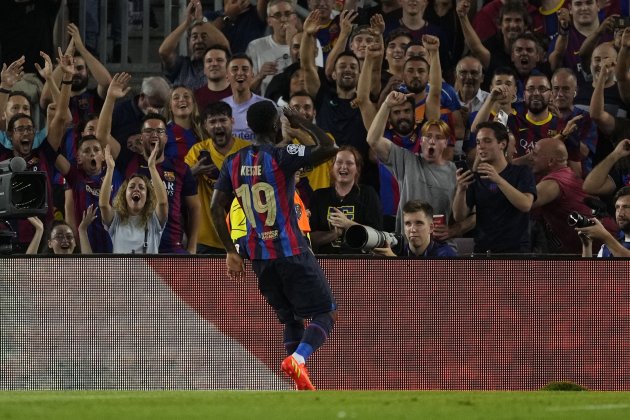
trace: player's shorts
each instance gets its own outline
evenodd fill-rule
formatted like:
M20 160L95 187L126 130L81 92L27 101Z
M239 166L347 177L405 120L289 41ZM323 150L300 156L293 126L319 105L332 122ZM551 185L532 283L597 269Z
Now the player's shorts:
M258 278L259 290L266 300L275 310L280 322L285 323L297 318L309 318L315 315L336 310L336 303L325 275L319 264L311 252L306 252L298 255L270 260L252 260L252 267Z

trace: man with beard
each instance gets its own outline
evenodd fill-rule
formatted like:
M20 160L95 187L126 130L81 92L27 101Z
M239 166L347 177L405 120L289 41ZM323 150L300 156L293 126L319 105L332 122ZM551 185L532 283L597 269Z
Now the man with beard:
M513 165L506 160L505 152L509 141L507 128L497 121L479 123L477 135L477 158L479 162L474 172L462 169L457 169L457 186L453 202L453 213L455 221L462 221L475 212L476 218L475 243L474 253L517 253L530 252L529 212L536 197L536 186L534 177L529 167Z
M321 26L319 9L315 9L305 20L300 53L301 66L305 74L305 89L308 94L316 98L317 125L324 130L332 134L338 146L350 145L356 148L360 153L366 165L362 175L362 182L368 184L377 189L378 183L376 167L369 159L369 147L365 140L366 131L359 108L356 106L357 86L360 68L359 59L352 52L343 52L336 59L332 76L336 86L334 90L330 89L320 81L312 52L315 46L317 32Z
M46 173L48 211L44 221L48 223L52 222L54 213L52 180L54 175L55 162L69 116L67 112L71 88L74 71L72 55L65 55L60 58L59 68L62 73L62 80L60 94L54 111L48 111L48 131L46 140L40 147L34 148L33 144L35 135L33 118L29 115L21 113L15 115L7 122L7 133L12 143L12 151L0 146L0 162L18 156L26 161L25 171L42 171ZM35 232L32 224L26 219L18 219L8 222L13 231L17 233L17 245L15 251L22 254L26 250Z
M577 230L583 243L583 257L592 257L592 239L602 239L604 243L598 253L598 257L602 258L619 257L630 257L630 187L623 187L617 191L614 198L615 208L615 216L617 224L619 228L619 241L615 241L614 237L607 231L601 223L595 219L590 219L594 222L594 226L578 229ZM630 140L624 140L626 143Z
M217 44L209 47L205 54L203 59L204 71L207 81L206 85L195 90L194 94L198 109L204 111L208 105L224 99L232 95L232 91L227 76L227 65L231 58L231 53L226 47Z
M576 133L565 133L564 130L568 123L551 113L549 109L549 105L551 98L551 88L549 80L546 76L539 74L530 76L527 80L525 87L525 99L526 111L517 113L513 133L516 140L516 144L514 164L529 164L529 160L526 155L532 151L535 144L539 139L559 136L564 140L568 153L569 167L581 176L581 169L582 155L580 149L580 142Z
M158 51L166 78L174 85L183 85L194 91L207 83L204 71L204 55L210 45L219 44L229 49L229 43L226 37L212 24L208 22L203 16L201 2L197 0L192 0L188 5L180 25L171 32L164 40L160 46ZM178 54L178 43L186 31L188 35L188 56L182 56Z
M100 61L90 53L83 43L77 26L71 23L68 26L68 33L71 37L70 51L73 44L75 49L74 58L74 74L72 78L70 108L74 127L78 127L80 122L86 119L89 114L98 114L101 108L107 92L107 88L112 79L110 74ZM40 108L45 109L53 100L48 80L46 81L40 100ZM53 80L58 84L61 74L59 66L53 71ZM98 87L92 89L88 89L90 74L94 77ZM79 133L75 130L71 141L75 142L79 137Z
M368 131L367 142L381 162L385 164L397 179L400 191L399 206L397 211L396 228L397 233L403 232L403 222L400 203L404 203L412 199L418 199L428 202L435 210L437 214L450 215L452 199L455 188L455 165L444 158L444 152L447 147L450 130L444 122L439 120L430 120L423 125L421 132L422 152L419 156L408 150L395 144L389 139L383 136L388 120L397 122L398 128L408 133L413 126L405 115L391 115L394 110L399 112L409 108L410 104L408 94L392 91L388 95L378 111Z
M251 145L248 141L233 136L232 131L234 120L232 116L232 108L222 100L209 105L203 112L203 125L210 137L192 146L185 158L185 162L191 169L192 175L197 179L199 196L202 210L200 215L197 254L225 254L225 250L215 229L210 213L210 206L215 184L224 161L226 157L236 152L242 148Z
M495 69L499 67L511 65L511 46L514 40L525 31L528 26L529 20L529 16L521 1L513 1L505 3L501 9L499 17L499 24L500 32L488 39L482 42L473 27L468 17L470 6L470 0L462 0L457 5L456 10L459 18L466 43L471 50L472 54L480 60L487 74L493 74Z

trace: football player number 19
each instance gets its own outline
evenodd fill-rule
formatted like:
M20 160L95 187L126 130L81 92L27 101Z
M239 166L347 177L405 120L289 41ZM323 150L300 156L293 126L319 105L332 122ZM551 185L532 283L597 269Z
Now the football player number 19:
M276 210L275 189L269 184L262 181L251 186L244 184L235 190L238 197L240 198L245 216L253 228L257 228L256 220L254 216L254 211L260 214L265 214L265 226L272 226L275 224L276 214Z

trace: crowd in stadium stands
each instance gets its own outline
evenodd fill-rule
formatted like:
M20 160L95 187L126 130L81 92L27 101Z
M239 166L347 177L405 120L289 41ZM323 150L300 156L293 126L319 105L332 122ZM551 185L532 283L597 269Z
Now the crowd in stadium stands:
M68 47L63 51L52 44L51 32L60 1L8 1L7 11L0 16L2 59L0 94L0 160L23 157L29 170L47 173L49 211L47 215L3 222L17 233L15 253L224 253L209 210L214 186L225 158L250 144L254 137L246 112L253 103L271 100L280 110L287 105L330 135L340 149L332 161L301 169L296 180L296 215L316 254L362 254L344 241L345 231L356 223L399 234L406 244L402 253L379 247L379 255L455 256L460 238L469 238L478 254L567 254L591 256L594 246L601 257L630 255L630 27L629 0L487 0L484 5L470 0L306 0L308 15L300 18L292 0L225 0L223 10L204 10L200 0L190 0L177 27L162 42L158 51L164 74L143 78L139 94L130 95L130 73L112 75L94 54L93 27L86 46L75 23L67 25ZM282 119L280 144L313 145L316 139ZM239 200L225 211L235 232L247 228ZM269 211L262 197L253 197L253 211ZM588 226L570 224L573 211L583 215ZM186 39L189 54L179 56L179 43Z

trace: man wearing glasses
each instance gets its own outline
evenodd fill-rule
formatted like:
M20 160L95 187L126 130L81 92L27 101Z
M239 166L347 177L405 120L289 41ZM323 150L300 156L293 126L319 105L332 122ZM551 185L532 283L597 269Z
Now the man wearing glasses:
M576 133L571 135L572 130L564 120L552 114L549 108L552 95L550 80L544 74L534 74L529 77L525 85L524 102L527 109L518 113L513 134L516 139L516 146L514 164L529 164L528 154L532 152L535 144L540 139L558 136L563 140L568 152L568 165L576 174L581 175L581 167L582 155L580 151L580 142ZM580 117L571 121L578 122Z
M252 60L255 74L251 87L252 90L264 96L267 87L273 76L281 72L292 63L289 44L294 34L298 32L299 22L294 10L294 6L290 0L271 0L267 7L267 22L271 30L271 35L255 39L249 43L246 53Z

